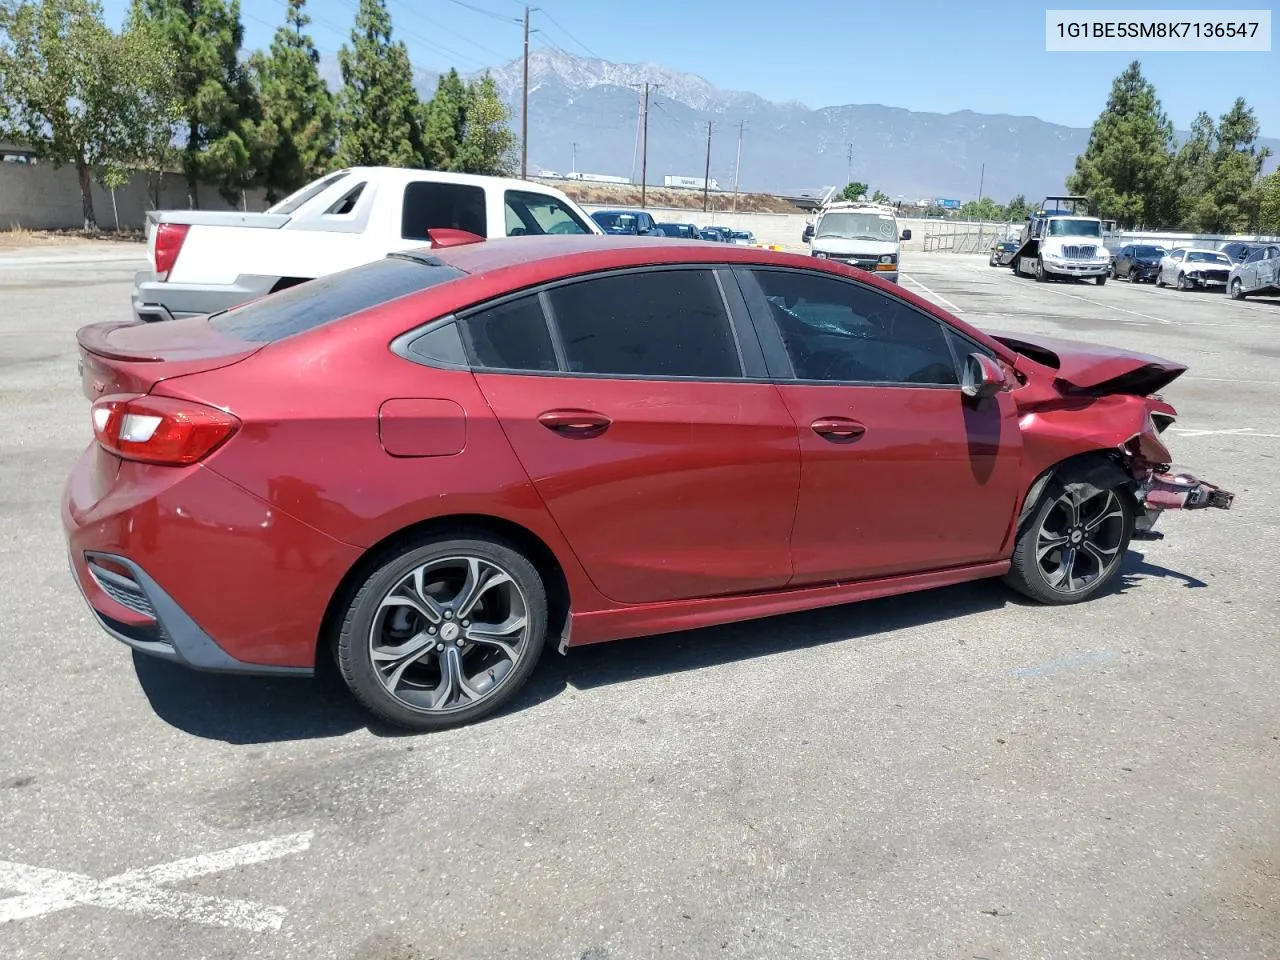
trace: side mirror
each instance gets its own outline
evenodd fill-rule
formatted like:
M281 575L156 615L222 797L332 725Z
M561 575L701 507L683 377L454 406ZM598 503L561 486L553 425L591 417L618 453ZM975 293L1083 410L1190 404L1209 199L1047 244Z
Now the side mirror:
M1007 379L1001 367L993 360L984 354L975 352L970 354L965 358L961 388L963 395L975 399L981 399L992 396L1005 387Z
M809 243L813 237L814 231L814 227L811 225L806 225L802 237L802 242Z
M912 236L912 231L909 229L904 229L901 234L901 241L907 241L911 240Z

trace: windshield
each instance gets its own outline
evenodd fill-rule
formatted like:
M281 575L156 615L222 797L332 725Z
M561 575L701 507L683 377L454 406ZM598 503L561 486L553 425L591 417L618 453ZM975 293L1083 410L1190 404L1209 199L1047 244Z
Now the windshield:
M1223 253L1204 251L1192 251L1188 253L1186 258L1188 262L1230 263L1229 259Z
M1156 246L1139 246L1134 249L1133 255L1136 257L1144 257L1148 258L1163 257L1166 253L1166 249Z
M1071 219L1050 219L1048 234L1052 236L1068 236L1101 237L1101 223L1096 220L1081 219L1077 220Z
M594 213L593 217L600 226L608 232L617 233L638 233L638 220L636 215L620 213Z
M848 212L831 212L822 217L815 231L815 238L857 239L893 242L897 240L898 231L894 217L887 214Z

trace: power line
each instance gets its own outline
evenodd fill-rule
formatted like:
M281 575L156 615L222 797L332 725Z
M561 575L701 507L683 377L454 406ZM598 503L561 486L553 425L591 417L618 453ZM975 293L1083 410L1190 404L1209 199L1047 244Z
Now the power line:
M542 9L540 13L562 32L572 41L580 47L591 56L597 59L603 59L590 48L565 28L546 10Z
M476 6L463 0L449 0L456 5L501 22L517 24L521 24L522 20L518 18L510 17Z

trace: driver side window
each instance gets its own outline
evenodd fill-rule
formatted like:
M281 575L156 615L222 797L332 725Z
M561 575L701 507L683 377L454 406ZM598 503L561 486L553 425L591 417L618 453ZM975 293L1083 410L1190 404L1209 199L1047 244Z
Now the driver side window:
M761 269L753 272L769 304L797 378L811 381L955 386L959 384L956 363L941 323L908 305L855 282L807 273Z

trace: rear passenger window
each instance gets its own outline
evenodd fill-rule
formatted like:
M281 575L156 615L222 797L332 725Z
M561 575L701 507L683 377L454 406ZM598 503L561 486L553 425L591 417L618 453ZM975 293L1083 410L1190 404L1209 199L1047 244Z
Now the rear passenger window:
M569 372L623 376L725 378L742 376L742 366L731 324L715 277L710 270L655 270L598 277L552 289L549 297Z
M519 371L556 371L558 365L540 301L536 295L530 295L469 315L462 323L465 342L476 366L492 369Z
M430 181L419 181L408 184L405 189L402 208L402 238L429 241L428 231L437 228L447 228L463 230L482 237L487 237L487 221L484 189L476 186Z
M587 234L591 232L584 222L553 196L526 191L507 190L504 195L504 209L507 236L541 235L546 234L561 235L565 234L574 235Z

